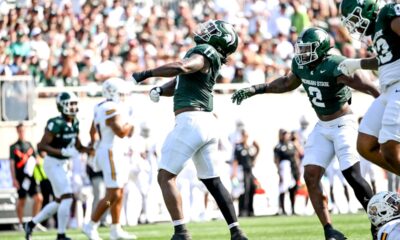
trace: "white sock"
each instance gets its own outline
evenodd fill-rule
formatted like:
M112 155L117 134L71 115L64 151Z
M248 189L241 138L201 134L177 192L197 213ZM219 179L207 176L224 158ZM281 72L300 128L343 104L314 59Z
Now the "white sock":
M115 224L111 224L110 229L112 231L117 231L121 229L121 227L119 223Z
M45 206L32 220L35 224L39 223L49 218L56 213L59 206L58 202L52 201Z
M68 222L70 215L71 205L73 200L71 199L73 198L69 198L65 199L62 199L57 212L58 224L58 233L63 234L61 233L65 233Z

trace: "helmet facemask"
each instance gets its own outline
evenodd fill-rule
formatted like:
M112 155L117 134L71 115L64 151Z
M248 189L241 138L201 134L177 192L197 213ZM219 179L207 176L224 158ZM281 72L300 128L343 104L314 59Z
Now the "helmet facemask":
M366 34L368 28L370 24L370 20L366 18L362 17L362 10L360 7L356 7L347 17L342 17L342 22L343 24L349 32L351 36L355 39L362 41L364 38Z
M205 42L209 42L211 38L213 35L217 36L221 36L222 34L223 33L219 30L214 21L210 20L204 23L200 24L199 24L194 32L195 35L197 36Z
M298 42L295 45L295 59L297 64L300 65L305 65L315 61L318 59L317 49L320 45L319 42L315 41L315 42L308 43Z
M381 192L376 195L372 198L368 204L367 213L370 220L372 224L378 227L382 226L391 220L400 218L400 197L397 193L391 192Z

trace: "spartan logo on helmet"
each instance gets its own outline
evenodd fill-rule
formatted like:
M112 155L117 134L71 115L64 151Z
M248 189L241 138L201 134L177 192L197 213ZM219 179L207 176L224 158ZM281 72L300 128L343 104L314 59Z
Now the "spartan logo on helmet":
M373 32L373 24L376 18L378 11L380 7L379 1L375 0L343 0L340 5L340 9L342 14L342 22L352 37L359 40L363 40L364 36L370 36Z
M226 57L236 51L238 44L238 38L237 34L232 25L226 22L219 20L210 20L206 22L201 24L197 28L194 33L194 40L197 44L201 44L206 43L211 45L221 54Z
M78 112L79 111L78 104L78 100L77 96L74 93L70 92L62 92L56 96L56 102L58 111L62 113L64 115L71 116L75 116Z
M309 28L303 31L300 35L295 45L295 57L294 55L295 60L298 65L305 65L315 61L322 58L326 55L330 48L330 38L327 32L320 28L312 27L314 28Z

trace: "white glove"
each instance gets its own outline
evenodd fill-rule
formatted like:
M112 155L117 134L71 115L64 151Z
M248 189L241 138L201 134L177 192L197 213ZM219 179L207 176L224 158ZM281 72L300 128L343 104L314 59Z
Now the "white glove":
M150 98L153 102L159 102L161 94L162 94L162 88L160 87L155 87L151 89L149 94Z
M346 59L340 63L338 67L338 71L339 70L345 75L350 77L353 76L354 72L359 69L361 69L361 59Z
M72 157L78 154L78 152L74 146L67 146L69 147L62 148L61 151L61 155L64 157Z

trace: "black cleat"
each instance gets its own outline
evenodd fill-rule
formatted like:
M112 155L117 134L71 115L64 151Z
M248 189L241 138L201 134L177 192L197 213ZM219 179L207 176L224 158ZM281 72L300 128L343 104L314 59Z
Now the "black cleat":
M64 234L59 234L58 233L57 238L56 240L72 240L72 239L68 237Z
M31 240L32 238L32 233L35 226L35 224L31 221L27 223L26 223L24 228L25 234L25 239L27 240Z
M328 240L345 240L348 238L346 237L345 237L343 233L339 232L339 231L332 228L331 229L325 230L325 239Z
M174 234L171 239L172 240L192 240L191 236L188 231L183 231L185 232L174 233Z
M240 230L238 230L231 234L231 240L248 240L248 239L244 233Z

